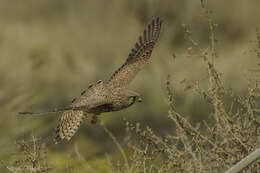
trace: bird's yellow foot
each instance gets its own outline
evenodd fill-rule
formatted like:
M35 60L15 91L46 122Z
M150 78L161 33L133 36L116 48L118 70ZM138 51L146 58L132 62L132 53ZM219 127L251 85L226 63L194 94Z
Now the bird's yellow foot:
M91 120L91 124L97 124L98 122L98 116L97 115L93 115Z

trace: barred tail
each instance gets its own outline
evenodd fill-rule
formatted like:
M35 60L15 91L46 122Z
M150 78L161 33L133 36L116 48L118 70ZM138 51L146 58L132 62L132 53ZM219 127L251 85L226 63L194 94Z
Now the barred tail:
M78 110L81 108L73 107L69 107L65 108L56 108L52 110L37 111L33 112L26 111L24 112L18 112L18 114L23 115L27 115L42 114L55 113L68 111L69 110Z

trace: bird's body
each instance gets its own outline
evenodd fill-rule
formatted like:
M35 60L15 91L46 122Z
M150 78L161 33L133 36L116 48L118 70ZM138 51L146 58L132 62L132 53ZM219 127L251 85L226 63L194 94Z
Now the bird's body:
M69 140L76 132L81 124L84 120L87 114L93 114L92 122L93 124L97 122L97 115L106 112L118 111L126 108L132 105L139 99L140 99L140 95L137 93L126 88L140 70L142 69L144 65L148 63L154 46L157 41L158 40L162 23L159 17L155 20L152 20L152 23L148 25L148 29L144 31L143 35L139 37L139 42L135 43L135 48L132 49L126 61L111 77L107 82L103 82L100 80L95 84L90 86L84 91L81 94L78 98L73 99L71 105L65 108L59 109L55 109L50 111L36 112L20 112L20 114L38 114L58 112L63 112L58 126L56 131L56 135L55 142L58 143L64 139Z
M118 111L122 109L126 108L130 106L135 102L136 98L140 96L139 94L133 91L129 90L125 88L110 88L108 84L101 82L103 81L98 81L96 85L91 85L88 89L83 92L79 98L74 99L71 105L72 109L74 106L76 110L77 109L79 108L87 113L99 114L105 112Z

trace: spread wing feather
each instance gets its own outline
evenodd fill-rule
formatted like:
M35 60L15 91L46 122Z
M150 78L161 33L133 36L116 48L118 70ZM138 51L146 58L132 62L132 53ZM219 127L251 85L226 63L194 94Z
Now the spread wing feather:
M57 127L56 132L56 136L54 140L55 144L61 143L60 142L64 139L65 139L69 141L74 135L77 131L84 120L85 116L83 111L79 110L71 110L63 112L59 124Z
M56 135L55 140L54 138L56 144L60 142L64 139L69 141L74 135L77 131L84 120L85 119L85 115L84 114L87 110L110 102L110 99L106 96L108 92L106 90L103 84L104 83L98 83L82 93L80 97L76 99L74 99L71 105L71 109L69 110L64 111L62 115L56 130Z
M131 51L127 59L123 65L112 75L107 84L112 87L115 88L121 87L122 88L127 87L128 85L142 68L144 65L148 63L154 47L159 37L162 24L162 20L158 17L156 19L152 20L152 21L144 31L142 36L139 37L139 42L136 43L134 48Z

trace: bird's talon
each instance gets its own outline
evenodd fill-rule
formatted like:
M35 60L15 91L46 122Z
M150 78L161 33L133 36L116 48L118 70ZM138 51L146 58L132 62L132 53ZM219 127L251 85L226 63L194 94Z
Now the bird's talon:
M93 125L98 123L98 119L97 115L94 115L91 120L91 124L93 124Z

